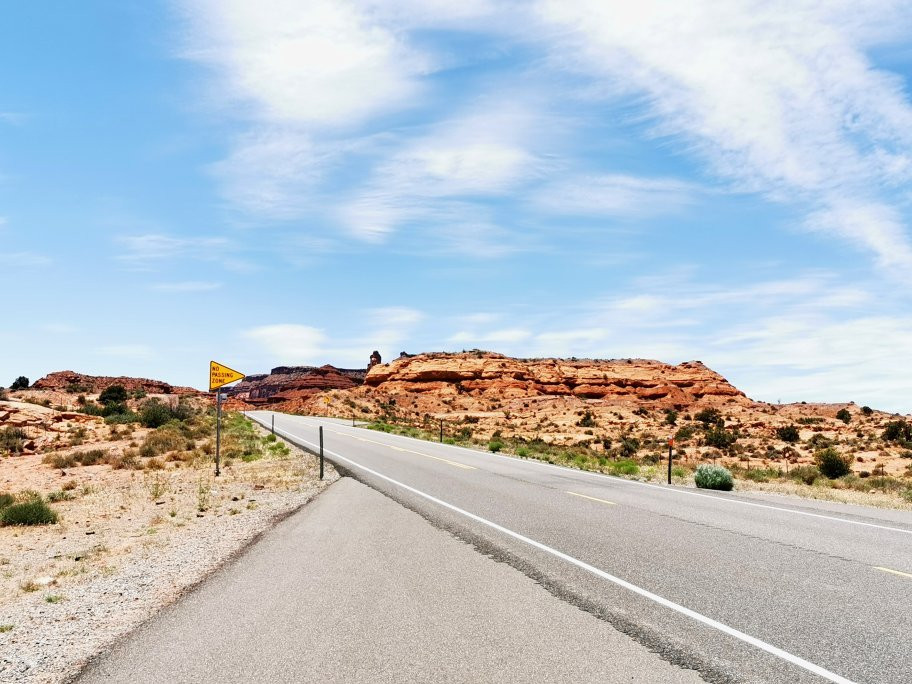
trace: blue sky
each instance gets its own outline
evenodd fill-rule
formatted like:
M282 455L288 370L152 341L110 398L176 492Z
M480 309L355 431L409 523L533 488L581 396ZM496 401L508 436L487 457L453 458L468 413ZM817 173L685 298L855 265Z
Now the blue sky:
M849 401L905 412L912 410L912 314L908 287L912 284L912 102L910 87L912 11L899 2L685 2L577 0L513 2L214 0L100 2L9 3L0 26L0 258L6 316L0 330L0 382L67 368L89 373L141 375L202 387L210 357L252 374L282 364L364 365L375 347L386 359L405 352L485 348L517 356L642 357L669 361L702 360L756 398L772 401Z

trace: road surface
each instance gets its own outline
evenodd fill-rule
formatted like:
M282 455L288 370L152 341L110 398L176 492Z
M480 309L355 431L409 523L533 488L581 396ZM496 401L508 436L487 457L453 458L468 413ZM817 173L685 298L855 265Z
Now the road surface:
M672 663L696 670L708 681L795 682L912 682L912 514L785 498L707 492L648 484L355 428L341 421L274 414L277 433L307 448L316 449L318 426L323 425L327 457L343 470L494 558L507 562L563 600L608 622ZM247 415L268 426L273 417L269 412L251 412Z

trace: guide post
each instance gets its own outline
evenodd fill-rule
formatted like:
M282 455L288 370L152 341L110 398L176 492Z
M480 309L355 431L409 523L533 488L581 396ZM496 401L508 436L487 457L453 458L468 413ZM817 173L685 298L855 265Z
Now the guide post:
M216 390L217 418L216 435L215 472L216 477L220 475L220 440L222 405L222 395L221 388L245 377L243 374L214 361L210 361L210 377L209 388L210 392Z
M323 435L323 428L322 424L319 428L319 458L320 468L319 479L322 481L324 474L324 458Z
M672 437L668 439L668 460L667 483L670 485L672 482L672 457L674 442L674 438Z

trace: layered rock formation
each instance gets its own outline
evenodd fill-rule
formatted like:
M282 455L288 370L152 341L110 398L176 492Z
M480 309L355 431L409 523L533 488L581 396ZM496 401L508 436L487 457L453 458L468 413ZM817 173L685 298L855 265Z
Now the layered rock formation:
M362 384L367 371L356 369L341 369L328 365L320 367L306 366L287 367L283 366L272 369L270 373L248 376L238 384L226 389L228 396L254 406L284 402L295 399L305 398L325 390L354 388Z
M150 379L129 377L91 376L67 370L51 373L35 382L30 388L36 390L46 390L87 394L96 394L113 385L122 385L128 392L143 391L148 394L200 395L198 390L188 387L173 386L164 382Z
M646 404L661 408L684 408L696 404L714 405L735 403L746 405L754 403L722 376L696 361L673 365L650 360L516 359L489 352L470 352L457 354L424 354L411 357L401 357L387 364L371 367L365 379L365 385L388 394L405 393L428 393L442 396L466 395L477 397L505 399L548 396L569 396L621 404Z

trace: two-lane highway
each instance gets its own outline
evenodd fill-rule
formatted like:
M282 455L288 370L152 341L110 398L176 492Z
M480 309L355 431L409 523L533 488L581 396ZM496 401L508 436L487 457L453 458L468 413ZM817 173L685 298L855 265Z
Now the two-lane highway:
M340 421L255 411L247 414L268 427L274 414L276 433L313 451L317 445L318 426L323 426L327 458L368 485L384 493L494 557L512 564L560 597L603 618L673 662L699 670L710 681L759 681L912 682L912 616L912 517L908 513L812 502L711 493L642 483L351 427Z

